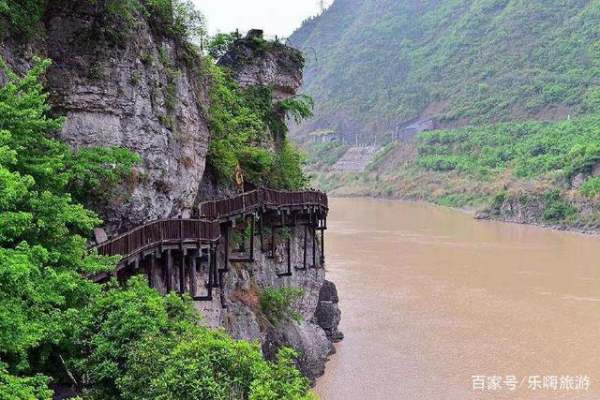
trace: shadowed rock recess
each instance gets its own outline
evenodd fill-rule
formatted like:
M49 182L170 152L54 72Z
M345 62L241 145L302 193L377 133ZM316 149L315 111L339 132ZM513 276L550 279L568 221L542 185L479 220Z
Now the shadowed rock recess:
M104 33L111 22L100 2L67 0L48 2L39 30L28 40L7 37L0 45L0 55L8 66L21 73L32 65L34 56L49 57L53 62L45 77L53 113L66 116L66 122L57 136L75 148L100 145L125 147L140 155L142 161L130 181L121 184L119 197L108 204L90 204L104 219L106 232L111 236L147 222L162 218L187 218L194 215L195 205L223 193L231 193L231 188L221 187L210 178L206 160L211 134L208 121L210 78L199 57L183 43L162 32L148 17L139 16L135 29L124 38L108 38ZM273 357L279 346L291 346L299 352L299 368L311 380L323 373L325 362L333 348L332 343L343 336L336 328L340 318L335 285L325 280L325 271L322 267L293 272L291 276L279 276L286 268L287 248L278 246L272 259L257 250L254 262L235 263L224 277L223 299L196 302L196 308L203 314L206 325L225 328L234 338L260 340L266 357ZM242 88L259 85L272 87L275 102L294 96L302 81L303 58L297 50L278 44L253 52L246 45L248 37L239 40L222 59ZM302 318L270 323L260 310L258 295L264 288L297 287L304 291L293 307ZM304 230L290 229L289 237L292 266L302 265ZM0 85L6 79L0 74Z

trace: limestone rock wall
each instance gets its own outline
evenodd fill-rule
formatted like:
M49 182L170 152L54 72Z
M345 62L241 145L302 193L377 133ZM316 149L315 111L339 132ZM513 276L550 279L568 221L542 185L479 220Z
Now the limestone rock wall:
M206 78L201 74L201 66L181 44L153 30L149 22L139 16L133 29L122 34L118 41L110 41L104 36L108 29L125 31L126 27L112 26L99 2L66 0L49 2L39 35L27 44L8 39L0 45L0 54L16 71L24 71L29 66L34 55L50 58L53 63L46 76L53 112L66 117L66 122L58 136L75 148L87 146L121 146L136 152L143 159L132 181L123 183L121 196L110 204L91 205L102 213L109 232L122 231L141 223L159 218L189 215L194 204L205 169L207 148L210 136L205 115L208 106Z
M258 85L273 87L273 99L278 101L293 97L302 84L302 70L304 66L304 58L298 50L278 43L272 43L264 41L262 31L252 30L245 38L236 40L231 49L219 60L219 64L228 68L233 72L233 76L242 88Z
M88 2L66 1L49 8L46 20L48 56L54 61L48 75L48 82L52 95L52 103L56 110L68 118L59 136L75 147L98 145L123 146L139 154L143 161L137 172L138 179L133 183L131 196L126 203L116 203L104 208L106 221L118 229L124 229L153 219L190 214L204 172L209 133L203 110L207 105L207 89L201 78L184 59L184 49L175 42L154 33L148 23L142 22L128 40L113 46L82 39L82 35L92 30L102 16Z
M292 276L279 277L278 274L287 271L287 252L285 243L279 243L276 248L275 258L268 258L266 253L261 251L259 237L255 236L255 262L233 263L229 272L224 275L224 295L226 308L222 307L217 289L213 302L195 302L197 309L203 314L205 323L210 326L223 327L236 339L257 340L262 344L263 354L272 359L281 346L291 346L300 354L299 365L303 373L312 380L323 374L327 358L333 350L333 342L340 340L343 336L337 329L340 318L340 312L337 306L337 292L333 283L326 281L324 265L320 264L320 250L317 245L316 252L318 269L299 270L295 268L303 266L303 257L304 229L300 226L290 231L290 250L292 270ZM298 287L303 289L303 295L294 306L303 319L299 322L288 320L275 325L271 324L262 313L259 306L259 293L262 288ZM312 243L312 233L308 229L308 243ZM313 257L309 246L309 261Z

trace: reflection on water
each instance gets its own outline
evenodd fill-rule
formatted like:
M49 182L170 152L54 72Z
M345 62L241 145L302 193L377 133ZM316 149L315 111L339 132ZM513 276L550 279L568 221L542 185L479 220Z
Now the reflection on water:
M326 242L328 275L338 286L343 314L341 328L346 336L327 366L326 375L319 380L316 391L324 400L381 399L600 399L600 238L545 230L536 227L477 221L459 212L425 205L365 199L332 199ZM587 375L592 379L590 391L529 390L527 379L534 376ZM525 382L518 390L472 391L473 375L498 376L514 375Z

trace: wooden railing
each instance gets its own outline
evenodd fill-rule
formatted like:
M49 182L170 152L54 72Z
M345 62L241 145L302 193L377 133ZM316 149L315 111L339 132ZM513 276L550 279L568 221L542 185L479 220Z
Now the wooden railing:
M136 254L146 249L162 244L185 241L198 241L211 242L220 239L220 227L218 222L195 219L164 219L147 223L123 234L109 240L96 247L99 254L107 256L114 256L119 255L125 258Z
M99 254L107 256L121 256L125 258L135 255L147 249L163 244L187 241L212 242L220 239L220 229L219 220L263 208L302 207L317 207L321 210L328 210L327 194L318 191L288 192L261 188L232 198L202 203L200 207L200 214L204 219L166 219L150 222L136 228L111 239L95 247Z
M200 205L200 215L204 218L214 220L229 217L243 213L252 211L263 207L270 208L295 207L310 207L312 206L327 210L328 206L327 194L317 191L289 192L263 188L258 189L232 198L206 202Z

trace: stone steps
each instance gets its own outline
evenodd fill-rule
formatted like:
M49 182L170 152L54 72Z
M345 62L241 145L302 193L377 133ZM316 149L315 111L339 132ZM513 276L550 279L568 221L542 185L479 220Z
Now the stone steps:
M379 146L355 146L348 149L346 153L334 164L333 169L334 171L345 172L362 172L371 161L379 149Z

